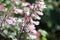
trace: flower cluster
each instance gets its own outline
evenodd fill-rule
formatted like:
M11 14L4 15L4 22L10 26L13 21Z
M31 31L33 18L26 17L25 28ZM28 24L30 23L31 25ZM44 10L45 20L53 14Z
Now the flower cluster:
M35 25L39 25L39 21L33 21L36 20L40 20L41 19L40 15L41 17L43 15L42 11L45 7L46 9L46 6L44 2L45 1L41 1L37 0L39 1L35 1L35 3L31 4L27 2L21 3L22 8L21 9L14 7L13 10L14 13L22 15L23 17L17 20L15 19L17 18L13 18L9 17L5 18L5 20L8 24L12 24L12 25L17 21L20 28L20 33L24 31L27 32L27 38L36 39L38 37L39 33L40 32L36 31ZM18 4L17 1L16 4ZM14 0L14 1L15 1L16 0Z

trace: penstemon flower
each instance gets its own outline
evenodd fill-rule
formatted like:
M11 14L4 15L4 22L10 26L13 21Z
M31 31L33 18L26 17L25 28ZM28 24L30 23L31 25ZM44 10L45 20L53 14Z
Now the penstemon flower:
M13 24L13 20L9 19L6 19L5 21L10 24Z
M39 15L43 15L43 13L39 11L35 12Z
M14 25L12 24L17 23L20 28L20 35L24 30L26 32L28 40L30 38L36 40L39 34L38 30L37 32L35 26L35 25L39 25L39 21L34 21L34 20L38 19L36 20L40 20L41 19L40 15L41 17L43 15L42 11L45 7L46 9L46 6L44 2L45 1L42 1L36 0L35 3L31 4L27 2L23 2L25 3L21 2L21 4L22 8L20 9L14 6L13 7L13 13L15 13L23 16L21 18L17 18L9 17L5 18L5 22L7 22L9 24ZM20 3L15 0L10 0L13 2L18 5Z
M27 27L29 30L35 30L35 25L31 24L28 24Z
M18 9L14 7L14 13L18 14L17 13L23 14L23 10L22 9Z
M14 24L16 22L16 18L8 17L9 18L5 18L5 21L9 24Z

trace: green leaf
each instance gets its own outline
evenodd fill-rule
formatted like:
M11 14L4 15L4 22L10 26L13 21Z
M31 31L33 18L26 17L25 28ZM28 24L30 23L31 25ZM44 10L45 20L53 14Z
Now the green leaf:
M42 37L42 40L47 40L47 38L46 37Z
M42 36L46 37L47 33L48 34L45 30L39 29L38 31L40 32Z
M5 3L7 6L10 2L10 0L6 0Z
M5 23L5 28L8 28L6 29L10 28L10 25L8 23Z
M0 0L0 3L4 2L2 1L4 0Z
M14 36L12 35L7 36L10 38L14 38Z
M11 33L12 35L16 36L16 32L14 31L15 32Z
M9 33L7 32L9 31L5 30L2 32L7 35Z
M20 0L15 0L18 2L20 2Z
M18 32L20 29L20 27L19 26L15 26L15 28Z

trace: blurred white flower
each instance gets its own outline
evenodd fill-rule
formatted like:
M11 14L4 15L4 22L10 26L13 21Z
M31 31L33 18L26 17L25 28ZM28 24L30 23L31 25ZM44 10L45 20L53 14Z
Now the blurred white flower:
M22 22L22 19L19 19L16 21L21 22Z
M33 39L37 39L37 36L32 34L28 34L29 36L29 38Z

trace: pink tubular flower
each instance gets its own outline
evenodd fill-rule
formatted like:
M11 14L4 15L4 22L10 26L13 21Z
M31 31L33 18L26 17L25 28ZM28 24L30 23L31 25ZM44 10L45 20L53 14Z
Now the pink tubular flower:
M10 18L5 18L5 21L9 24L14 24L15 21L16 23L16 18L8 17Z
M37 36L39 35L38 31L34 30L31 31Z
M33 39L37 39L39 35L39 34L36 30L32 30L30 31L34 34L28 33L29 38Z
M10 17L9 18L15 22L16 22L16 18Z
M31 22L36 25L39 25L39 23L40 22L36 21Z
M36 14L32 14L32 16L31 14L32 18L40 20L41 18Z
M25 7L30 6L30 3L26 2L25 2L21 4L23 5L21 6Z
M32 20L34 19L30 18L30 22L35 25L39 25L39 22L38 21L34 21Z
M39 15L43 15L43 13L39 11L35 12Z
M31 24L28 24L27 27L29 30L34 30L35 29L35 25Z
M42 10L45 8L46 8L46 6L44 2L43 1L39 2L41 1L36 1L36 4L39 9Z
M44 5L46 3L42 2L39 2L39 4Z
M38 8L42 9L46 8L46 5L43 5Z
M34 17L39 20L42 19L37 15Z
M45 7L46 9L46 6L44 2L39 2L39 7L42 11Z
M14 12L17 13L23 14L23 10L21 9L14 8Z
M33 9L34 7L34 5L31 5L30 8Z
M13 24L13 20L9 19L4 20L9 24Z
M31 22L32 23L36 25L39 25L39 22L38 21L34 21L31 19L30 18Z

